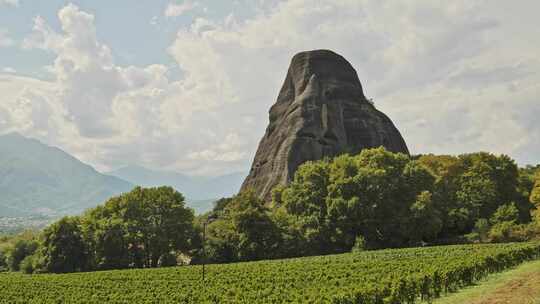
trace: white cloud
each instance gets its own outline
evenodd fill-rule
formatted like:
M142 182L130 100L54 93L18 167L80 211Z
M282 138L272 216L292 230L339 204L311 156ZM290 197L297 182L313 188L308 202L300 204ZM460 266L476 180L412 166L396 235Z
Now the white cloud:
M12 73L10 74L16 73L16 70L14 68L8 67L3 67L1 71L5 73Z
M290 58L298 51L321 48L333 49L347 58L357 70L367 96L374 98L377 107L390 116L401 131L413 153L457 153L480 150L507 153L524 162L540 162L534 151L540 151L540 126L537 122L540 112L539 62L534 56L540 50L540 38L508 34L518 31L521 22L509 26L503 12L491 12L492 4L481 1L386 2L364 0L324 1L293 0L279 3L245 20L237 20L233 13L222 20L196 18L189 28L180 28L168 51L182 71L182 78L174 82L169 77L169 68L162 65L139 67L118 65L110 48L99 40L93 15L69 4L58 13L62 31L57 32L41 17L36 18L33 33L22 43L25 48L39 48L54 54L55 60L48 69L55 81L47 82L8 75L1 76L0 89L8 98L0 103L0 132L15 130L59 146L80 158L103 169L136 163L149 167L175 169L190 173L215 174L247 169L268 121L268 109L274 102L286 73ZM520 45L518 49L507 45Z
M198 6L198 2L193 2L189 0L186 0L180 4L174 3L169 3L166 8L163 14L167 17L177 17L182 15L192 10Z
M11 38L7 29L1 28L0 29L0 48L3 47L9 47L14 45L15 43L15 41Z
M8 5L17 7L19 5L20 1L18 0L0 0L0 5Z

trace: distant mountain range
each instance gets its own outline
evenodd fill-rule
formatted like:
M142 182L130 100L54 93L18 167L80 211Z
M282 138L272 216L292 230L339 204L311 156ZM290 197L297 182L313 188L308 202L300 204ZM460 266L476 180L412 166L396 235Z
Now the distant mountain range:
M18 217L42 214L49 215L76 214L105 201L108 197L133 189L133 184L112 176L102 174L63 151L57 148L48 146L36 140L27 138L15 133L0 136L0 216Z
M194 177L170 171L151 170L138 166L129 166L104 174L85 164L60 149L48 146L34 139L29 139L16 133L0 136L0 217L20 217L40 215L52 215L77 214L104 202L110 197L130 190L136 185L147 187L154 186L169 185L183 193L190 207L194 208L197 213L205 212L211 209L214 201L219 198L233 195L237 192L246 173L236 173L215 177Z
M215 200L224 197L228 197L237 193L247 173L240 172L214 177L207 177L191 176L172 171L151 170L140 166L128 166L120 169L109 172L106 174L128 181L133 184L145 187L151 187L164 185L173 187L185 196L190 207L194 208L197 213L205 212L211 209Z
M190 176L172 171L165 171L153 170L138 166L128 166L120 169L105 173L130 182L136 185L147 187L166 185L173 187L182 193L188 198L192 200L203 200L219 198L236 194L240 188L241 184L247 173L240 172L214 177L208 177Z

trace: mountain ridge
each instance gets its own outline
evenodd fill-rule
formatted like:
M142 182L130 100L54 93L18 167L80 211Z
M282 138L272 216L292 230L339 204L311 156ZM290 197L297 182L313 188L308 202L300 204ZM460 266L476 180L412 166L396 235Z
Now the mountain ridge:
M36 139L25 137L18 133L10 133L0 136L0 187L0 191L3 195L0 199L0 216L27 216L41 214L52 215L75 214L101 203L111 196L128 191L134 186L130 183L115 177L100 173L91 166L82 162L73 156L59 148L47 145Z
M161 170L151 169L138 165L128 165L112 171L106 172L106 174L126 180L134 184L146 187L159 186L164 185L171 186L183 194L187 199L197 201L216 199L231 196L237 193L243 179L248 174L244 172L234 172L222 175L212 177L208 176L193 176L181 173L171 170Z

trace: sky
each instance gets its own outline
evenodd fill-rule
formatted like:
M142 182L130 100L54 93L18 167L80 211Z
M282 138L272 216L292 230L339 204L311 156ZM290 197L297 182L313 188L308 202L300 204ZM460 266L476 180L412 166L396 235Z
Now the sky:
M268 109L275 101L292 57L297 52L315 49L332 49L347 58L357 71L367 97L372 98L377 108L389 116L403 135L411 153L455 154L482 151L511 155L520 165L540 163L540 37L539 0L522 0L518 3L504 0L479 1L339 0L242 1L166 0L46 0L0 0L0 134L16 132L60 148L103 172L134 164L154 169L173 170L187 174L212 176L241 171L247 172L268 122Z

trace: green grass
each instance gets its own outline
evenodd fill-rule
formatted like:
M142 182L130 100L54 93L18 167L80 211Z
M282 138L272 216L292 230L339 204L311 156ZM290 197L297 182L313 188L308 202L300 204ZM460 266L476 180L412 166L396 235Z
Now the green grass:
M507 287L513 283L518 282L522 285L531 280L537 280L540 275L540 260L526 262L510 270L499 273L495 273L490 275L476 284L462 289L457 292L449 294L433 302L433 304L452 304L471 303L475 301L487 300L488 297L493 297L495 292L504 293L508 296L513 298L516 303L531 303L530 299L522 299L524 293L519 290L513 290L506 292ZM528 291L538 295L539 298L532 303L540 304L540 290L540 286L529 288Z
M540 244L536 243L463 245L372 251L360 253L268 261L213 265L206 266L207 280L201 281L201 266L109 271L87 273L30 275L16 274L0 274L0 303L334 303L338 304L357 303L401 303L414 301L421 297L433 297L448 290L456 290L492 273L512 267L523 262L540 256Z

